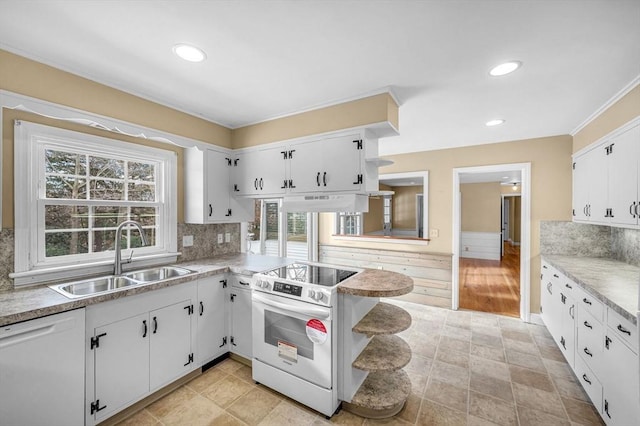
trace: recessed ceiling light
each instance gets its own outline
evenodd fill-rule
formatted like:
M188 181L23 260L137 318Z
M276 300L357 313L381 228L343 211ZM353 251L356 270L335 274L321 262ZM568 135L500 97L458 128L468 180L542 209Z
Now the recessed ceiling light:
M194 62L199 62L203 61L206 57L206 55L203 50L191 45L181 43L173 46L173 52L178 56L183 59L187 61Z
M489 74L492 76L503 76L507 74L511 73L518 69L523 63L519 61L509 61L496 66L490 70Z
M487 127L488 126L491 127L491 126L495 126L503 124L506 121L503 119L493 119L495 120L491 120L485 123Z

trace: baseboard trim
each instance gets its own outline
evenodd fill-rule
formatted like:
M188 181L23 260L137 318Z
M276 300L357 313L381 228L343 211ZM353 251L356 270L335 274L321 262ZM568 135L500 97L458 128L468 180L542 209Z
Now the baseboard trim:
M530 320L529 322L534 324L541 325L545 325L540 314L535 313L531 313L530 316Z

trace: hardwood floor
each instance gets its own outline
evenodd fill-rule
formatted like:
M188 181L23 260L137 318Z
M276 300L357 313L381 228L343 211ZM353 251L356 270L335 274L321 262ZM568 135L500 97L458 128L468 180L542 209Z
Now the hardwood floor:
M459 278L460 288L459 294L460 308L493 313L515 317L519 317L520 311L520 246L513 246L509 243L504 243L505 253L501 261L461 258L459 269L460 274Z

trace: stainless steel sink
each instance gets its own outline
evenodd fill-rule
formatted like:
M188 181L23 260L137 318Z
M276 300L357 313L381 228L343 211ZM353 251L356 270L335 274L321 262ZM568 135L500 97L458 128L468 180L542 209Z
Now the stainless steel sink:
M161 267L151 268L138 271L134 271L123 274L122 276L128 278L138 281L148 283L186 275L193 273L193 271L183 268L171 266L165 266Z
M97 295L122 290L129 287L141 285L190 274L194 272L188 269L171 266L161 266L137 271L131 271L119 276L113 275L60 284L48 286L52 289L69 298L78 298Z
M49 286L49 287L70 298L76 298L110 292L114 291L135 285L141 284L141 282L122 276L107 276L68 283Z

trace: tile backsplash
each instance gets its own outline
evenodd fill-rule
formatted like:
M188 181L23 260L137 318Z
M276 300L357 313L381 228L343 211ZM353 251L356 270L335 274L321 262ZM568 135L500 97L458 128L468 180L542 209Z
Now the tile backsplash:
M14 269L14 252L15 248L14 243L14 229L2 229L0 232L0 291L5 291L13 288L13 281L8 276Z
M613 227L560 221L540 221L540 250L542 254L551 254L592 257L612 258L636 266L640 266L640 230Z
M612 257L620 261L636 266L640 267L640 230L627 229L623 228L611 228L612 244Z
M178 244L178 251L182 253L178 258L179 262L189 261L226 254L240 253L240 223L233 224L214 224L208 225L178 224L177 234ZM13 282L8 276L14 269L14 229L1 229L0 234L0 291L5 291L13 289ZM191 247L182 247L183 235L192 235L194 243ZM226 233L230 233L230 242L225 242L218 244L218 235L222 234L224 242Z

